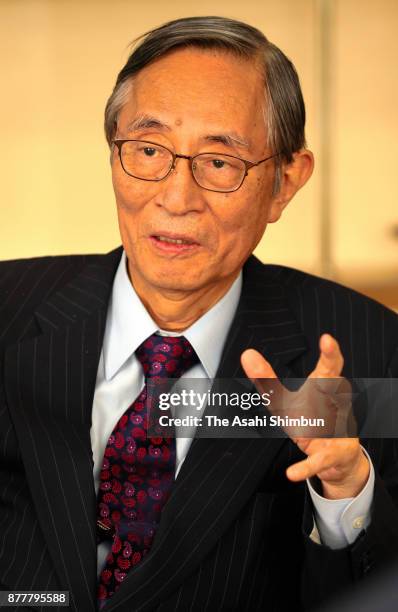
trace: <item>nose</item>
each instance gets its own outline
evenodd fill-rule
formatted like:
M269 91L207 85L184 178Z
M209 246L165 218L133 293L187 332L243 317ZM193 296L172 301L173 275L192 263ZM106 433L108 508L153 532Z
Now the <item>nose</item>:
M170 214L181 215L191 212L199 212L203 210L205 205L204 190L198 186L193 177L191 169L191 160L184 157L180 157L175 160L173 169L167 177L159 183L160 188L157 199L158 205L164 207Z

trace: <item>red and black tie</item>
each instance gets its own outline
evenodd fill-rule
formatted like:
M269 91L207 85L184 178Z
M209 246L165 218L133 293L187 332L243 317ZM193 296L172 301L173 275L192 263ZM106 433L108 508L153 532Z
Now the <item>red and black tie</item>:
M98 590L98 597L100 609L117 590L129 571L140 562L150 549L160 518L162 509L170 494L175 474L176 448L174 437L148 437L148 408L152 402L153 386L146 383L157 378L179 378L198 361L197 355L185 337L171 337L154 334L140 345L136 353L145 373L145 386L135 401L120 418L108 440L104 455L97 501L97 524L98 542L111 539L112 547L100 576Z

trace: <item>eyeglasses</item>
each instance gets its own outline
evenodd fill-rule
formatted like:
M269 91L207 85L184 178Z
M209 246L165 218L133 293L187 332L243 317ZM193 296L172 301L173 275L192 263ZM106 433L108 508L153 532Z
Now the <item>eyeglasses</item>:
M192 156L176 154L167 148L154 142L138 140L123 140L117 139L112 142L117 146L122 167L126 174L138 179L148 181L160 181L166 178L175 167L176 159L185 159L190 161L191 172L196 183L202 188L210 191L226 193L238 190L241 186L250 169L279 155L275 154L255 162L249 161L235 156L209 152L205 152Z

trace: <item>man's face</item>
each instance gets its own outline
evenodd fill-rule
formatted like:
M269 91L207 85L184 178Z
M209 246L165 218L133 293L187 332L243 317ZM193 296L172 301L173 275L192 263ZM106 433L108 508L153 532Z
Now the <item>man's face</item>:
M272 160L251 169L240 189L231 193L219 193L207 191L197 185L192 176L189 161L178 158L175 168L167 178L158 182L149 182L130 177L123 171L115 148L112 160L112 173L122 240L129 262L129 270L133 281L152 289L169 292L193 292L232 282L258 243L268 222L273 220L275 201L273 197L274 164ZM143 69L134 80L131 95L118 116L117 138L142 139L160 144L177 153L191 156L203 152L214 152L233 155L252 161L260 160L270 155L263 111L264 87L260 71L253 63L238 59L230 54L193 48L174 51ZM188 240L194 244L187 245L169 244L158 237Z

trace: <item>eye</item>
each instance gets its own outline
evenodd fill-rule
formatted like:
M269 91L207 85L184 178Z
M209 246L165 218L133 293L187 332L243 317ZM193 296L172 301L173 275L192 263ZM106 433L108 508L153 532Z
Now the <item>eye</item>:
M218 169L219 169L223 168L226 162L222 160L218 159L214 159L213 161L212 159L213 166Z
M156 149L152 147L144 147L143 152L144 150L145 155L149 157L154 156L156 152Z

